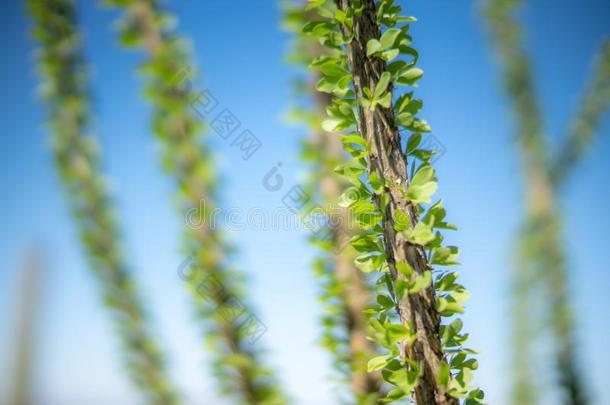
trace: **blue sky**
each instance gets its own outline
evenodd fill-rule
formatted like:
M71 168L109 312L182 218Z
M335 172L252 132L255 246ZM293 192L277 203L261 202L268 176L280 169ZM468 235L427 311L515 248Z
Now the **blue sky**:
M437 164L441 190L451 220L461 229L448 239L461 247L461 278L472 293L464 319L472 338L471 345L481 350L477 381L487 392L490 404L505 404L508 377L507 302L513 232L519 221L522 197L511 123L494 59L478 14L479 3L461 0L404 0L405 9L420 20L411 28L425 74L417 93L425 100L424 115L447 150ZM48 133L43 129L44 108L36 97L37 77L24 2L8 1L0 5L3 96L0 100L0 188L4 196L0 201L0 399L6 388L18 265L25 248L34 241L45 247L46 261L36 394L43 404L78 404L137 403L138 397L122 375L117 342L80 249L52 163ZM193 404L218 402L196 325L191 321L189 299L175 271L182 259L179 246L182 218L174 210L171 182L161 173L157 147L149 130L150 109L141 96L141 81L134 72L143 55L119 48L113 26L117 13L92 2L78 2L92 74L95 122L92 131L101 142L105 170L118 206L128 258L152 312L159 335L168 352L172 375ZM209 132L222 176L225 207L274 209L281 207L283 191L271 192L262 187L262 176L280 160L287 185L298 184L305 168L298 161L298 142L306 133L284 123L294 70L284 64L288 36L279 29L279 11L274 1L232 2L206 0L198 2L167 1L168 8L179 16L179 31L192 39L197 62L203 73L194 85L212 91L221 106L230 109L264 144L253 158L244 162L236 149ZM316 286L308 266L314 252L306 243L304 232L247 229L230 234L240 248L239 263L252 281L251 297L269 330L262 339L284 383L298 404L335 404L327 354L317 347L319 305L315 301ZM605 367L610 361L610 330L606 316L610 260L604 254L608 241L610 195L606 179L610 164L610 120L606 117L598 141L565 186L562 204L581 346L581 350L598 403L610 403L610 395L605 388ZM532 55L538 92L543 104L548 132L555 141L562 138L591 66L591 59L604 38L610 36L610 6L606 0L530 1L522 16L528 31L527 45ZM541 376L549 383L552 377L542 372Z

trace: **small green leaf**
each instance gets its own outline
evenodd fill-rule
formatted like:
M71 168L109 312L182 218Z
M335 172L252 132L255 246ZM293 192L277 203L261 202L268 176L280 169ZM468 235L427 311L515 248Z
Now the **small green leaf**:
M359 199L359 192L357 187L352 186L348 188L340 195L340 196L338 200L338 205L341 207L346 208L350 207L353 203Z
M384 368L387 364L392 358L392 356L390 355L380 355L382 356L377 356L370 359L367 364L367 372L371 372Z
M377 296L377 303L382 307L385 309L389 309L394 307L396 305L395 304L392 299L385 295L381 294Z
M424 246L435 239L435 236L432 230L428 225L423 222L418 222L413 229L406 231L405 234L407 238L410 242Z
M412 85L416 83L423 75L424 73L422 69L415 67L414 67L410 69L401 74L397 80L397 82L401 84Z
M344 135L340 136L341 139L344 145L350 143L352 143L360 146L364 148L365 149L367 149L367 145L366 141L361 135L357 134L352 134L350 135Z
M447 297L437 297L436 304L436 308L439 313L443 316L448 317L446 316L451 316L457 313L464 313L464 307L458 303L452 300L447 299Z
M459 249L455 246L448 246L446 247L440 247L434 250L431 261L432 264L448 266L449 265L455 265L459 264L457 257L459 253Z
M375 193L380 194L383 190L383 183L376 172L372 172L369 177L369 183L371 187Z
M343 11L339 9L337 9L334 17L337 21L343 24L345 24L347 20L346 13Z
M407 143L407 147L406 152L407 154L411 154L417 147L420 144L422 136L418 133L415 133L410 136Z
M367 56L370 56L374 54L383 50L383 48L379 40L375 39L370 39L367 43Z
M373 96L374 99L379 99L387 89L390 82L391 76L392 75L388 72L383 72L385 73L382 73L376 85Z
M343 120L333 118L329 118L331 119L324 120L321 125L323 129L327 132L333 132L342 121Z
M395 388L395 389L390 390L387 394L381 401L385 403L396 402L401 400L407 397L408 393L399 388Z
M410 279L413 273L413 269L412 268L408 263L402 262L397 262L396 265L396 269L403 275L408 279Z
M427 288L431 285L432 281L432 271L427 270L415 277L415 281L409 286L409 293L415 294L422 290Z
M401 29L392 28L394 29L389 29L380 37L379 41L383 49L386 50L392 47L396 41L396 40L401 33Z
M445 362L443 361L440 366L440 368L438 378L438 382L440 386L446 389L448 386L449 379L450 375L450 370L449 365Z
M395 212L394 225L394 229L399 232L405 231L405 230L409 229L410 225L410 221L409 217L406 213L401 210L396 210Z
M398 124L404 127L409 127L413 122L413 118L412 114L404 112L406 113L397 114L396 120Z
M389 108L391 104L392 96L390 92L386 92L382 97L376 100L377 103L382 106L386 108Z
M394 48L382 52L381 55L382 59L389 62L396 58L399 54L400 53L399 49L395 48Z
M413 202L420 203L430 203L430 197L437 191L437 186L434 169L429 164L423 164L417 171L411 180L407 191L406 198Z

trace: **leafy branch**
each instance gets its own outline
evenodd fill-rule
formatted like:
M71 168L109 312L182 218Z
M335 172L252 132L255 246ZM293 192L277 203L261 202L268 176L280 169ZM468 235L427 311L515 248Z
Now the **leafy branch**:
M580 106L571 123L568 135L550 169L554 184L562 183L566 175L582 158L587 149L592 143L604 114L607 110L610 103L610 39L603 44L595 62L591 81L587 86L586 90L579 105Z
M198 96L191 88L175 81L177 76L183 69L192 67L192 59L185 43L172 29L173 16L163 11L156 0L109 0L110 4L120 7L124 12L120 25L121 42L126 46L140 48L146 51L148 57L139 70L146 78L145 93L154 107L152 126L162 148L162 158L164 169L176 182L181 213L192 207L202 207L201 217L206 225L198 229L187 228L185 236L185 248L192 256L194 264L188 279L194 298L197 313L209 326L206 331L207 339L211 344L211 350L215 357L214 370L224 392L233 394L241 403L256 404L280 404L286 402L271 370L264 365L261 353L251 342L252 324L243 324L231 318L246 312L252 320L258 320L243 303L244 292L239 283L240 275L229 264L232 248L217 231L207 226L211 223L210 216L218 200L216 178L209 149L200 137L202 122L194 115L192 106ZM211 294L207 291L211 280L222 290L222 294ZM239 301L239 308L234 307Z
M513 332L515 344L513 357L515 364L513 402L520 405L536 403L536 391L529 360L532 356L532 338L525 337L524 333L534 322L531 318L532 309L527 306L534 296L540 296L538 285L542 282L548 295L547 305L541 311L550 314L551 328L556 345L556 367L559 374L559 382L565 393L568 404L584 404L588 402L585 384L579 371L574 334L575 328L568 285L565 254L562 247L560 216L556 206L558 190L568 173L582 157L586 149L591 143L602 117L610 102L610 42L606 42L598 59L593 79L580 105L580 109L573 121L568 135L556 156L548 153L547 140L543 132L542 118L533 85L533 75L529 60L521 42L523 36L521 27L513 15L520 4L519 0L491 0L486 3L485 13L503 68L504 84L511 101L517 123L517 137L524 169L527 211L520 235L519 266L515 274L515 308Z
M29 0L29 9L34 22L34 36L40 45L38 52L38 67L43 81L42 94L48 105L50 126L53 133L53 150L56 166L60 176L90 264L95 271L105 303L111 311L125 351L124 361L132 379L152 404L173 404L178 402L176 391L167 378L161 354L149 330L147 317L127 267L121 248L119 231L115 217L113 203L103 181L98 149L92 137L85 135L90 122L87 69L83 56L81 38L78 32L75 9L71 0Z
M355 234L355 229L350 229L347 208L337 206L339 198L350 184L337 177L333 170L338 164L347 162L338 132L326 133L322 128L322 121L332 101L330 95L316 90L315 83L323 78L321 73L300 76L296 86L297 99L302 104L294 109L292 117L310 131L310 138L302 144L302 160L310 165L307 189L307 195L317 209L321 207L329 222L330 234L318 232L310 236L311 243L318 248L320 253L313 263L314 273L321 287L320 299L324 304L325 313L322 318L323 332L322 345L332 354L334 367L351 387L350 403L367 404L377 403L382 387L380 372L367 373L367 361L377 353L373 343L366 338L371 331L364 311L372 304L371 295L373 287L370 280L354 265L355 251L349 248L349 238ZM294 35L289 60L305 68L314 57L330 53L313 38L299 35L301 28L312 16L312 12L305 10L305 1L285 3L284 24ZM307 204L303 215L308 215L312 204Z
M372 339L387 352L369 360L368 371L380 370L385 381L395 386L383 400L390 403L412 395L418 404L457 404L460 397L468 403L481 403L483 391L471 387L472 371L478 367L472 351L463 346L467 338L459 319L441 324L442 317L451 317L463 311L463 303L469 293L456 281L457 273L433 268L457 264L458 247L443 245L441 230L456 228L444 221L446 213L440 200L432 204L431 198L437 187L435 172L430 163L433 152L419 147L423 136L430 131L429 125L416 116L423 104L411 91L394 98L394 88L401 85L414 87L424 72L416 66L419 53L411 46L412 38L408 35L409 24L415 18L399 16L400 8L392 1L310 0L307 9L316 11L319 17L308 22L302 29L303 33L316 39L332 53L314 58L310 66L324 75L317 85L318 90L332 95L332 102L327 110L330 118L321 125L328 131L348 131L341 141L352 158L334 170L351 184L341 198L363 231L351 239L358 254L356 264L379 273L378 284L387 287L386 294L376 294L377 305L367 311L373 331ZM405 151L402 147L401 130L411 132Z

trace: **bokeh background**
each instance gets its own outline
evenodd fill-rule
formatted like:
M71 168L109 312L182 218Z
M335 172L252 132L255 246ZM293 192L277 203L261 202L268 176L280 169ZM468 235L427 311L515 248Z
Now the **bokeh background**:
M43 105L36 95L38 81L34 67L34 48L25 2L12 0L0 4L0 79L2 91L0 103L0 404L9 390L21 265L27 247L35 243L45 255L40 292L41 311L36 337L34 387L38 404L135 404L140 399L121 371L119 346L84 258L53 167ZM508 327L512 243L522 210L521 180L508 105L501 88L499 72L479 11L481 3L463 0L401 0L407 13L419 18L412 31L425 74L418 91L425 102L424 115L447 151L437 162L440 190L451 219L460 229L448 240L461 247L461 275L471 294L464 317L466 329L471 332L471 346L481 349L476 379L491 404L506 404L510 369ZM183 219L176 214L171 197L173 187L158 167L158 151L148 126L150 110L141 95L141 83L134 73L142 55L119 48L113 24L117 13L93 1L79 1L80 23L85 35L86 54L92 66L95 123L93 132L100 140L105 171L118 204L126 249L139 286L149 304L162 344L168 349L171 374L193 404L223 403L215 390L186 292L176 270L183 259L179 247ZM190 37L202 74L193 85L208 90L264 143L262 148L247 162L236 149L209 130L223 184L223 206L247 210L257 206L269 212L282 206L281 198L289 185L302 183L304 168L298 158L299 142L307 133L286 123L295 69L284 62L290 36L280 29L281 11L275 1L171 1L166 6L179 16L180 33ZM263 341L283 383L298 405L336 404L328 355L316 345L320 307L315 300L316 286L309 265L314 251L306 242L306 231L246 229L229 231L240 250L239 263L251 280L251 297L268 329ZM610 354L610 325L608 311L610 202L610 120L607 115L595 145L567 183L561 201L573 299L577 316L579 351L596 404L610 404L606 380ZM610 3L606 0L530 0L522 16L548 132L553 139L561 139L589 74L593 55L610 32ZM262 176L279 161L287 185L275 194L262 187ZM539 375L550 385L554 376L544 368ZM545 403L557 403L551 388L544 396ZM538 349L551 357L550 348L542 342Z

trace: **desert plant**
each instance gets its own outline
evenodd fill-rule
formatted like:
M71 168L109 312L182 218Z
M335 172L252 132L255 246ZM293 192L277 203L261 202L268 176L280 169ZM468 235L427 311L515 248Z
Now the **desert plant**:
M575 328L564 245L561 235L562 227L557 202L560 189L567 175L591 144L602 117L610 102L610 42L605 43L600 53L592 80L587 89L564 142L558 149L559 153L552 153L544 133L542 116L534 88L534 75L522 43L523 31L514 14L521 3L517 0L491 0L486 3L485 14L502 66L505 86L516 121L516 138L520 151L524 179L526 212L519 235L518 262L514 273L513 358L514 363L512 399L515 404L532 404L537 402L537 392L531 359L535 358L531 344L535 338L533 325L539 323L533 317L532 303L536 297L541 297L534 306L542 305L540 313L550 314L549 324L555 347L555 365L566 404L585 404L589 402L587 390L578 360Z
M83 55L81 37L78 31L76 14L73 2L69 0L29 0L29 9L35 24L33 31L35 39L39 42L38 61L40 74L43 80L42 96L46 101L49 112L49 124L53 134L52 143L56 167L65 189L66 197L77 225L78 231L90 265L95 271L106 306L111 310L123 347L126 367L132 379L146 396L149 403L166 405L178 402L176 391L168 380L162 356L149 328L146 312L137 292L121 248L119 230L114 210L114 205L103 179L98 148L93 137L85 134L90 124L89 95L87 68Z
M395 386L386 396L385 401L396 401L412 396L417 404L458 404L458 398L465 398L467 403L479 403L483 397L483 391L471 387L472 371L478 366L470 350L463 346L467 336L461 332L462 324L458 318L442 324L441 319L464 311L462 304L468 295L464 287L456 283L457 273L438 270L433 267L457 265L458 247L442 245L441 229L456 229L444 220L446 213L440 200L431 204L431 197L437 187L435 172L430 162L433 151L419 147L430 126L416 116L423 104L411 91L394 98L395 88L400 85L414 86L424 72L416 66L418 53L412 46L408 30L414 18L399 16L401 8L391 0L374 1L370 0L310 0L307 9L316 11L318 16L303 27L304 34L315 38L332 52L314 59L310 66L323 74L316 90L333 95L327 111L330 117L321 124L326 131L348 131L341 139L345 149L353 158L334 170L352 184L340 197L341 204L350 208L354 219L364 231L352 238L352 246L360 253L355 262L363 271L379 271L378 284L387 286L387 294L376 294L377 306L368 310L374 341L388 352L368 360L368 371L380 370L385 381ZM401 129L411 133L404 151L401 142Z
M110 0L109 4L120 7L124 13L119 25L122 45L144 49L148 56L139 70L146 79L145 93L154 107L152 127L162 149L163 167L176 183L180 212L199 207L203 226L186 226L185 249L192 259L187 279L192 291L197 314L207 323L206 336L214 356L214 371L224 392L231 394L241 402L251 404L282 404L285 399L271 370L263 364L262 352L254 343L259 333L260 322L246 302L244 288L239 285L240 275L230 264L233 249L217 230L211 227L210 214L218 202L217 181L210 151L200 134L203 124L193 107L200 96L188 85L193 77L179 77L184 72L193 69L193 61L186 43L172 28L173 17L154 0Z
M304 206L304 216L323 214L326 218L326 227L310 234L310 242L320 250L313 263L314 274L320 283L319 298L324 305L325 312L322 318L323 333L321 343L333 356L333 364L339 375L350 387L349 401L361 404L376 403L381 394L382 386L380 372L367 372L367 361L377 353L373 343L366 337L371 332L365 310L373 305L371 279L354 265L355 250L349 246L349 240L356 232L350 226L348 209L337 205L339 197L350 184L334 174L334 168L347 160L337 132L327 133L322 129L321 124L332 101L331 95L315 90L315 83L322 78L320 72L313 74L298 75L295 87L297 105L292 112L291 117L306 127L310 134L302 143L302 160L310 166L306 190L308 202ZM333 54L311 37L299 35L301 28L314 13L305 10L306 1L284 2L284 25L294 36L291 46L290 61L306 68L314 57Z

